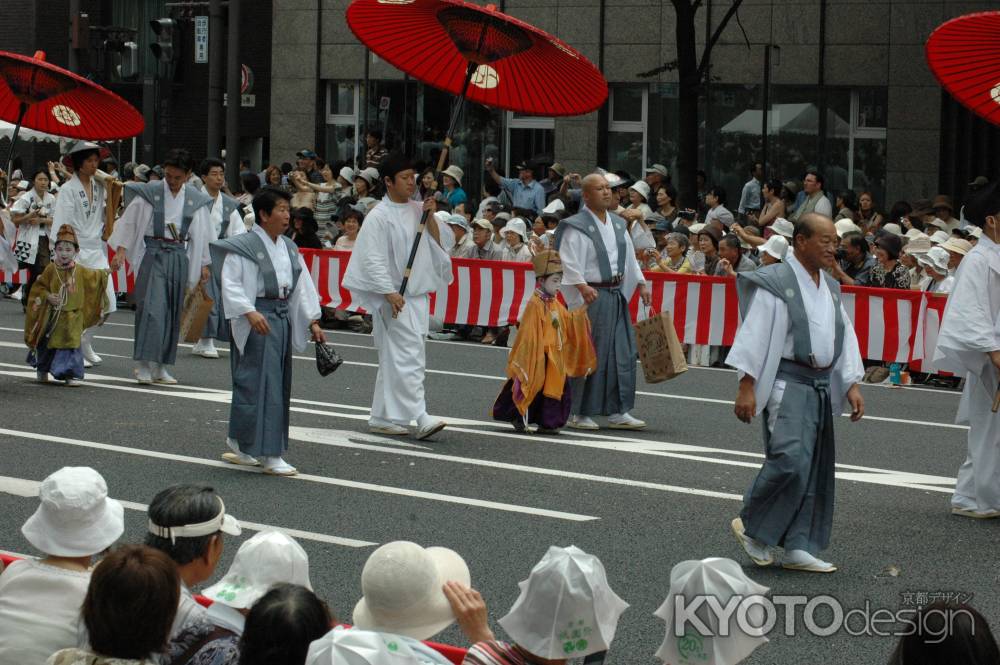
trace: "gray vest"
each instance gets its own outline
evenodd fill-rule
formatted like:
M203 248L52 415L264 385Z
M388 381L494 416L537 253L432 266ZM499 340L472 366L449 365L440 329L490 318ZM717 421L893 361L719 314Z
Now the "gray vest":
M230 219L233 212L237 210L240 206L239 202L234 198L224 193L220 192L219 196L222 198L222 221L219 236L221 238L225 238L230 224Z
M250 232L210 243L212 262L211 266L214 279L220 284L223 264L227 253L234 253L255 263L258 267L264 283L264 298L275 299L282 297L280 293L275 270L263 241L255 232ZM280 236L288 252L292 268L292 290L293 292L301 273L298 250L295 244L285 236Z
M560 247L563 235L567 227L571 227L590 237L595 249L602 282L611 282L616 274L621 277L624 273L627 247L625 238L627 231L625 220L610 211L606 212L614 230L618 252L616 271L612 271L608 254L596 221L585 210L575 215L566 218L560 221L555 231L555 238L554 247L557 252Z
M135 197L139 196L153 207L153 237L160 238L173 239L166 235L163 182L157 181L146 183L130 182L126 183L123 193L123 200L126 207L130 204ZM179 240L186 240L191 221L196 212L206 205L211 205L213 201L207 194L190 185L185 184L183 190L184 202Z
M808 319L798 281L793 269L789 264L782 262L751 271L738 273L736 282L741 316L745 318L750 307L756 289L762 288L784 302L787 306L793 341L793 355L796 363L815 369L823 369L816 366L812 350ZM845 324L842 316L840 284L824 271L820 272L826 280L834 301L835 315L835 336L833 361L830 366L835 365L842 352Z

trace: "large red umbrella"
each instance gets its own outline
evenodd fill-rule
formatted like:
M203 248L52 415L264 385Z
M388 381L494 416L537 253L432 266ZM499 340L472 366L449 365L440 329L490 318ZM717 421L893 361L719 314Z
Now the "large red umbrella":
M942 86L957 100L975 113L1000 126L1000 12L994 11L966 15L947 21L936 29L928 39L925 49L927 60L931 70Z
M437 167L438 172L442 169L465 100L527 114L551 116L581 115L600 108L608 96L608 85L600 71L580 53L557 38L524 22L501 13L491 4L484 7L460 0L354 0L347 10L348 25L357 38L380 57L420 81L459 96L453 106L449 126ZM425 212L414 241L399 293L404 294L409 275L428 216Z

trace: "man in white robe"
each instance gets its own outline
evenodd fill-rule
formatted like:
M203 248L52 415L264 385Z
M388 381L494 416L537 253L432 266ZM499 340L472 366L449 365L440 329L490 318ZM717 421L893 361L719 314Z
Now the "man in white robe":
M251 232L212 243L213 271L219 280L224 314L231 327L231 345L230 354L233 385L225 460L235 464L262 465L265 472L274 475L295 475L298 471L283 459L288 443L293 350L302 352L310 338L319 344L326 341L318 322L321 316L320 300L307 268L294 243L283 235L289 224L289 193L264 188L254 197L253 205L257 221Z
M210 214L214 236L219 239L224 239L246 232L238 201L222 191L225 181L225 163L219 158L207 158L201 163L199 171L206 194L213 199ZM205 283L206 290L214 302L212 311L205 325L202 336L191 350L191 354L211 359L220 358L214 344L215 340L228 341L226 320L222 313L222 302L215 279Z
M392 154L379 168L388 193L366 216L344 275L343 286L351 292L353 301L372 314L376 347L380 356L369 426L372 432L393 435L406 435L411 421L417 421L417 439L426 439L445 427L444 421L427 415L424 392L425 342L429 327L429 294L446 287L453 279L449 252L454 244L454 236L447 224L441 224L429 213L427 221L427 237L421 240L404 294L400 293L407 261L424 210L433 213L434 201L430 198L422 203L411 199L416 186L414 169L404 158Z
M994 411L993 405L1000 387L1000 185L994 184L981 191L965 208L965 215L970 224L983 229L979 241L962 261L957 270L954 287L948 299L934 354L934 366L965 376L966 381L955 422L969 425L967 458L959 469L954 496L951 500L952 514L981 519L1000 517L1000 413Z
M739 273L738 283L743 321L726 362L738 370L740 380L734 413L746 424L763 412L766 461L745 496L742 514L731 522L733 531L754 563L763 567L775 563L772 547L784 547L784 568L814 572L834 572L837 567L816 557L828 544L832 526L835 460L834 456L833 417L840 414L845 397L852 407L851 420L858 421L864 414L864 403L859 386L864 370L854 329L840 300L838 283L823 271L835 262L836 230L831 219L812 213L803 216L794 233L795 252L787 254L786 261L752 272Z
M105 188L98 183L95 177L100 162L101 146L80 140L71 148L67 157L71 162L74 172L70 180L60 187L53 213L53 223L51 224L49 246L55 247L57 231L64 225L70 225L76 234L80 247L76 262L83 267L97 270L109 268L107 243L102 240L105 218ZM81 350L84 356L85 368L102 363L101 357L94 351L92 343L96 326L84 331L81 340ZM116 310L116 299L112 280L108 279L107 286L108 315Z
M136 286L131 296L136 305L133 358L139 363L134 375L140 384L158 383L173 384L178 382L165 367L175 364L182 308L186 291L209 279L209 245L215 238L210 219L211 198L186 182L191 172L191 156L183 149L170 150L164 161L164 180L147 183L127 183L124 194L126 208L107 242L117 249L110 269L117 271L126 257L136 273Z

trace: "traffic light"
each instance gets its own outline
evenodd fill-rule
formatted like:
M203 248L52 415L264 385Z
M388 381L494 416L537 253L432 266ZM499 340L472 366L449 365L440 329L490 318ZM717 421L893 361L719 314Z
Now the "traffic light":
M159 62L167 64L172 63L175 57L174 46L174 33L178 23L174 19L168 18L159 18L150 21L150 25L156 37L156 41L150 44L150 48L154 56Z
M139 75L139 59L138 46L135 42L127 41L122 44L120 60L120 64L116 67L119 78L126 81L133 81L137 79Z

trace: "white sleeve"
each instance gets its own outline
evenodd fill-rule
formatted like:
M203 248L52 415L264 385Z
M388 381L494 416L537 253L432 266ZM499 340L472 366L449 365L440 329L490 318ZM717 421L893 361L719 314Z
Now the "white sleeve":
M247 232L247 230L242 217L237 208L230 216L230 222L227 231L227 237L232 237Z
M591 243L590 239L573 227L567 227L562 237L559 252L563 267L562 285L577 285L586 283L585 275L587 251L587 243Z
M27 194L25 194L15 200L11 207L11 213L23 214L29 211L31 197Z
M53 222L50 229L50 243L55 240L59 228L66 224L72 225L72 221L74 210L73 200L69 188L60 189L61 195L57 196L53 211Z
M221 285L220 289L223 302L223 309L226 319L233 319L255 310L254 302L249 299L244 287L243 258L233 253L226 253L221 273Z
M152 218L152 206L137 195L129 204L119 219L115 223L113 232L107 241L112 250L117 251L118 247L125 247L127 259L132 266L140 266L145 249L145 231Z
M309 328L312 321L321 319L322 313L319 296L311 277L310 273L301 255L298 256L301 272L291 298L290 305L292 328L292 343L295 350L301 352L305 349L310 336Z

